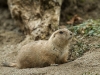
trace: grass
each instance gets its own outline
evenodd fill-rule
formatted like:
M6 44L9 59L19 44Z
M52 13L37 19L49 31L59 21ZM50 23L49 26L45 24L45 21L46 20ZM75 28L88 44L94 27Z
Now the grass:
M100 20L99 19L97 20L90 19L88 20L87 20L82 23L78 25L72 26L69 27L69 31L70 29L75 35L76 40L73 44L71 48L71 58L69 59L73 60L79 57L80 57L86 52L92 49L100 48L100 43L98 44L92 45L94 44L88 42L92 42L88 40L93 37L96 38L100 38Z
M97 20L90 19L86 21L81 24L71 27L70 28L71 32L72 30L76 35L80 35L79 34L81 35L88 36L95 36L100 37L100 20L99 19Z

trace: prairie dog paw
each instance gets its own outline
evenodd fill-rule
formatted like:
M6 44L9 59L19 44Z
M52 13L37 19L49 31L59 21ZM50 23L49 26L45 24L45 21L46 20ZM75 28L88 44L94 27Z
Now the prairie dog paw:
M51 66L58 66L58 64L51 64Z

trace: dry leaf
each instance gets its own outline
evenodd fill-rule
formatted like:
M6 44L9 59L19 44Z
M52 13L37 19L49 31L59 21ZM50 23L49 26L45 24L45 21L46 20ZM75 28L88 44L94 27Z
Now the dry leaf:
M74 17L71 17L73 18L69 21L67 21L67 24L73 25L73 24L81 22L83 19L77 15L74 15Z

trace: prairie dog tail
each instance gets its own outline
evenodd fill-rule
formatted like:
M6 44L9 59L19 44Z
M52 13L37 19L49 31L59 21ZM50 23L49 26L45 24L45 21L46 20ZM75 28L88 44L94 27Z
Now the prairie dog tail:
M2 66L7 67L16 67L16 63L10 63L4 62L3 61Z

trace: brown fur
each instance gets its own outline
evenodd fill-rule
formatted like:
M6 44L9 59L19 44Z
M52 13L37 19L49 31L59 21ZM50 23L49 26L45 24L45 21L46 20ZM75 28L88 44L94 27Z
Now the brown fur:
M72 33L67 29L60 29L56 31L55 31L47 41L43 40L32 42L28 44L23 46L21 49L21 50L18 55L17 60L17 61L18 62L9 64L9 66L16 66L18 68L28 68L39 67L43 67L55 64L59 64L66 63L68 58L69 52L69 45L71 41L72 35Z

